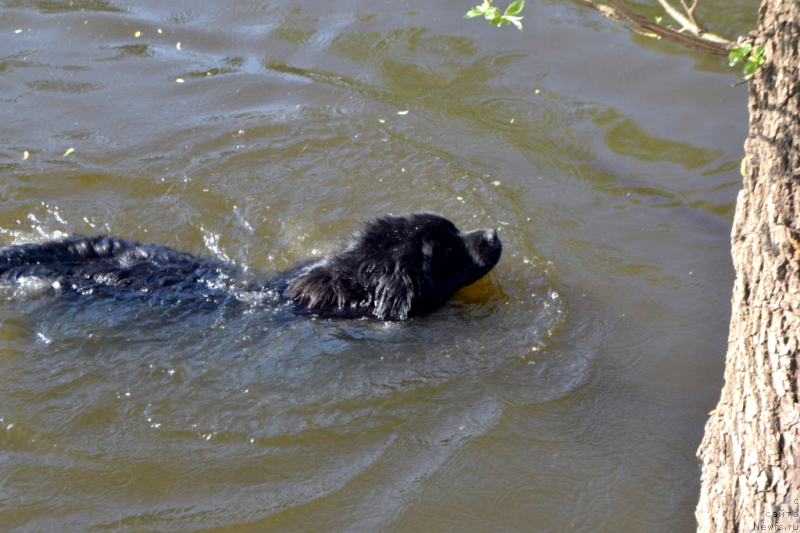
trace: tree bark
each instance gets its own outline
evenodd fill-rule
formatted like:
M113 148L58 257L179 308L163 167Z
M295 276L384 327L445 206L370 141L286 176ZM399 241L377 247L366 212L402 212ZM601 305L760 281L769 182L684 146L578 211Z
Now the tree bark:
M732 235L732 254L736 273L724 385L719 404L710 416L698 454L702 462L702 487L696 515L700 532L767 531L800 531L800 406L798 396L800 329L800 2L796 0L764 0L759 12L759 35L755 44L766 48L767 61L754 75L749 88L750 131L745 145L746 165L743 187L738 198Z

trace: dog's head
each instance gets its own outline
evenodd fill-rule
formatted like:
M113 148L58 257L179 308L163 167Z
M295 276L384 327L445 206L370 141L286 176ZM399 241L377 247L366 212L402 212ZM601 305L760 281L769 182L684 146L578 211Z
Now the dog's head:
M384 216L364 223L343 250L305 269L289 282L286 294L300 310L323 316L348 317L372 317L382 320L402 321L411 316L424 313L438 306L460 288L477 280L490 271L499 262L502 246L494 229L461 232L446 218L428 212L398 216Z

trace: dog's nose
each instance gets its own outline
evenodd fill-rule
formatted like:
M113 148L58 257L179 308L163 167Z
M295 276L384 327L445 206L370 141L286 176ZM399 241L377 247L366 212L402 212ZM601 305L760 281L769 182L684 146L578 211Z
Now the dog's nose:
M489 229L484 232L484 239L490 243L494 243L497 238L497 233L495 229Z

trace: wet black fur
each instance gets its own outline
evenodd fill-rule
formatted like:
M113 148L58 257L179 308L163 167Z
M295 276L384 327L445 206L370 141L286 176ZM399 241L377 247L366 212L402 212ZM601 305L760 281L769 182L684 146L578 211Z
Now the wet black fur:
M441 304L460 288L474 282L490 271L499 261L502 247L494 229L461 232L447 219L427 212L400 216L384 216L362 224L343 249L269 282L250 286L249 290L275 291L298 312L328 317L351 318L367 317L382 320L399 321L428 312ZM235 277L235 268L218 260L201 258L152 244L145 244L109 237L76 237L57 241L0 248L0 285L12 286L25 278L44 279L59 291L106 295L136 291L146 293L205 294L220 280Z

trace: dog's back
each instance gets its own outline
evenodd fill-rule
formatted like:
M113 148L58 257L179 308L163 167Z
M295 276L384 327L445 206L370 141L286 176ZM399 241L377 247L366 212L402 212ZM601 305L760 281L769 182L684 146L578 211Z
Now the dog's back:
M204 291L211 285L228 276L228 269L224 263L210 259L204 259L157 245L146 244L109 237L90 237L77 236L62 240L0 248L0 285L18 285L27 278L48 282L56 290L103 294L123 290L149 292L166 290L183 292Z

